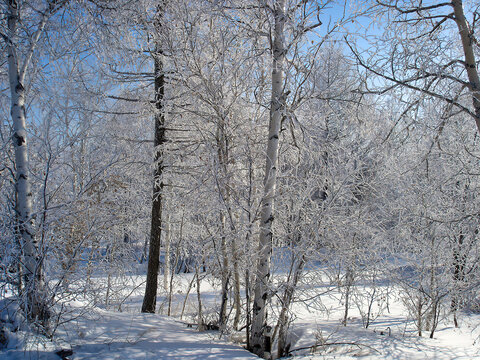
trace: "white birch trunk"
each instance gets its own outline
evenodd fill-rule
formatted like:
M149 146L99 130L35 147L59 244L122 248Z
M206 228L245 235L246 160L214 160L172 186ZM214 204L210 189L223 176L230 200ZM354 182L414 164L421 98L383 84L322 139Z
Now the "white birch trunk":
M455 21L457 25L461 39L464 53L466 70L470 85L470 90L472 93L472 99L474 108L475 118L477 129L480 134L480 80L476 63L475 55L474 51L475 41L473 33L465 17L463 7L463 0L453 0L452 3L454 9Z
M257 264L255 286L250 347L253 352L262 358L265 354L264 334L266 318L266 303L268 296L268 285L270 273L270 256L272 249L272 229L274 202L276 191L276 183L278 160L278 154L279 134L284 107L285 97L283 86L283 66L285 58L284 32L285 16L285 0L277 0L275 5L274 14L275 22L273 48L272 93L270 108L270 116L264 184L264 193L261 205L261 218L259 244L258 252L259 256Z
M9 82L11 95L11 114L13 126L13 134L12 138L14 146L16 172L15 176L17 197L16 209L18 222L18 230L21 240L23 259L24 296L22 300L28 319L33 322L39 321L39 325L45 328L48 322L49 312L45 297L41 265L41 257L39 253L38 244L35 237L32 214L32 196L29 175L29 166L27 140L25 102L25 90L23 84L25 77L25 72L32 55L34 47L44 26L43 20L34 36L22 67L20 67L18 55L14 42L16 37L19 14L17 1L9 0L8 5L8 13L7 17L8 29L7 49Z

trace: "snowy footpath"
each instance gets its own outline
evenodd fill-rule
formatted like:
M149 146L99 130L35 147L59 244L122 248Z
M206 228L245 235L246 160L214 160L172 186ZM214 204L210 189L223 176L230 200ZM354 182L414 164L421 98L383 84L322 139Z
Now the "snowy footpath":
M105 360L116 359L183 359L187 360L216 359L259 359L238 345L226 343L218 338L218 332L199 332L171 318L154 314L137 314L113 312L97 309L92 313L84 314L76 320L68 324L68 329L59 328L57 334L66 348L74 352L68 359L100 359ZM31 345L28 350L22 349L9 349L0 353L0 359L52 359L59 360L59 356L54 353L62 347L50 343L42 344L36 339L30 339Z

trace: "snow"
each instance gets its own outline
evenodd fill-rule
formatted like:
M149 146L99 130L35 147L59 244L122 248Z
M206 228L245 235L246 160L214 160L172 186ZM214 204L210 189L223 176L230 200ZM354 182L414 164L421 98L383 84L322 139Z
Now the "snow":
M134 277L121 291L132 296L122 302L122 313L114 303L107 307L103 305L91 306L88 302L79 299L65 303L65 318L72 319L57 328L54 343L29 334L21 338L22 331L12 335L8 349L0 353L0 359L60 359L54 352L60 349L73 349L73 354L70 359L222 359L253 359L258 358L230 340L234 337L223 336L217 331L198 332L195 328L187 327L186 323L194 322L196 310L196 290L192 289L186 304L185 315L181 321L179 317L188 284L192 278L192 274L177 275L173 312L174 317L157 314L143 314L139 312L141 305L144 276ZM428 338L428 332L422 337L417 337L413 321L406 319L404 305L399 299L399 292L392 292L389 306L372 323L368 329L363 328L360 313L354 304L350 311L349 322L345 328L341 323L343 309L340 293L333 287L318 299L295 303L292 310L296 317L290 329L293 350L318 344L315 355L308 350L295 351L295 359L307 360L334 359L436 359L440 360L455 359L480 359L480 349L477 343L480 335L480 315L459 313L460 328L455 328L448 314L443 317L433 339ZM214 280L203 279L202 284L202 298L207 316L219 305L219 286ZM158 307L165 313L165 292L160 288ZM307 289L306 296L319 290ZM275 312L270 312L270 322L275 316Z
M143 287L138 287L125 306L127 312L122 312L90 306L87 301L78 300L66 302L64 310L65 318L72 319L58 327L55 334L55 339L53 343L30 333L19 331L17 335L11 337L7 350L0 351L0 360L29 359L59 360L55 352L61 349L73 349L73 355L67 358L76 360L85 359L100 359L104 360L123 359L183 359L187 360L216 359L248 360L259 358L240 346L221 339L217 331L198 332L193 328L187 327L186 323L173 318L157 314L148 314L140 313ZM123 288L126 294L131 293L133 288ZM145 277L137 277L137 282L143 282ZM136 287L139 285L130 283Z
M66 341L75 342L74 351L76 359L91 359L96 356L102 359L226 359L251 359L255 357L241 347L220 341L214 332L206 332L200 333L171 318L155 314L132 314L98 310L95 314L79 321L76 325L78 330L72 333L66 333Z
M354 323L344 327L333 322L326 322L317 327L325 333L330 335L326 343L350 343L358 345L346 345L318 347L319 350L324 350L321 355L298 356L298 359L359 359L431 359L480 359L480 355L476 347L470 330L445 327L439 331L433 339L402 333L406 324L399 324L395 326L393 320L376 324L373 329L362 329L361 325ZM297 342L294 348L310 345L308 333L304 333L304 337ZM309 327L303 322L298 328L300 332ZM391 335L388 335L387 324L391 327Z
M343 317L343 308L342 299L337 290L332 288L332 291L320 297L324 311L314 310L303 303L296 303L291 311L297 315L291 330L292 350L311 346L316 343L320 343L317 348L316 355L310 355L308 350L294 352L298 359L370 359L374 360L391 359L433 359L438 360L463 359L480 359L480 348L477 344L480 338L480 315L459 313L460 325L459 329L453 326L453 318L448 312L443 315L433 339L429 338L430 333L426 331L419 337L413 321L406 318L406 307L400 299L401 291L390 291L390 298L388 307L382 306L383 310L367 329L363 327L361 315L354 300L351 305L347 327L340 324ZM379 310L377 303L374 312ZM321 343L327 344L322 347Z
M50 359L60 359L53 351L59 350L58 344L63 343L66 349L72 349L74 354L71 359L92 359L96 358L105 360L122 359L186 359L190 360L201 359L253 359L258 358L238 345L231 344L218 338L218 332L199 332L172 318L155 314L135 314L95 309L96 310L71 322L58 331L57 347L49 343L42 349L38 343L35 348L25 352L24 349L10 349L0 354L1 359L22 359L27 358Z

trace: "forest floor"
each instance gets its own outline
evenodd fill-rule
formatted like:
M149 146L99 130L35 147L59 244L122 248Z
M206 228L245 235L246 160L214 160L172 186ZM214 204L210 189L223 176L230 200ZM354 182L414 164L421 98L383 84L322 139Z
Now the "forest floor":
M53 342L20 330L8 333L9 341L7 347L0 351L0 359L61 359L55 352L61 349L73 350L73 354L68 359L250 359L257 358L242 348L240 343L245 334L220 335L218 331L199 332L186 325L193 322L197 307L196 289L191 288L182 319L180 319L187 289L193 274L183 274L175 277L175 287L172 304L172 317L156 314L143 314L139 312L143 295L142 276L131 277L129 282L112 283L109 306L100 300L106 295L98 291L95 301L78 298L64 303L63 318L66 322L58 321ZM460 327L455 329L451 315L443 315L432 340L426 331L423 337L417 336L414 321L407 320L405 304L390 290L389 301L372 304L374 318L369 327L365 329L360 311L364 305L358 296L353 299L347 326L342 326L343 308L341 294L334 288L323 287L321 296L311 296L320 293L320 289L309 289L303 292L304 301L296 303L292 311L297 315L291 327L291 350L310 347L315 344L315 355L308 349L292 352L298 359L480 359L480 314L459 314ZM206 321L214 320L219 304L218 284L204 279L202 283L202 299ZM160 313L166 313L167 304L164 292L159 298ZM2 321L6 320L8 299L2 299ZM106 279L96 278L99 283ZM9 306L10 311L14 311L14 306Z

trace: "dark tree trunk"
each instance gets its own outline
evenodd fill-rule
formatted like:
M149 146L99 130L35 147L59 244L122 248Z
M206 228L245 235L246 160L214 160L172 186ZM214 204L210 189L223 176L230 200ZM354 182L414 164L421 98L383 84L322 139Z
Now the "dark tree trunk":
M454 11L454 19L457 25L460 37L461 37L462 45L464 53L464 61L469 83L469 88L472 95L472 99L476 123L478 132L480 133L480 80L475 53L475 45L474 32L467 20L464 13L462 0L453 0L451 4L452 4Z
M459 308L460 297L460 293L462 290L462 285L464 281L465 275L465 266L466 258L464 254L462 254L462 250L464 239L464 235L460 234L457 241L457 245L453 252L453 263L454 271L453 278L455 285L454 291L452 295L451 306L451 310L454 315L454 323L455 327L458 327L457 312Z
M153 53L155 77L155 128L154 143L155 149L154 154L155 167L151 219L151 228L149 250L147 276L145 293L142 308L142 312L154 313L156 306L156 299L158 284L159 258L160 254L162 215L162 195L163 183L162 179L163 167L163 145L166 141L165 128L164 105L163 106L165 81L163 69L162 52L160 48L160 40L158 36L161 29L163 14L163 3L157 6L157 12L155 22L155 27L157 34L155 54Z

